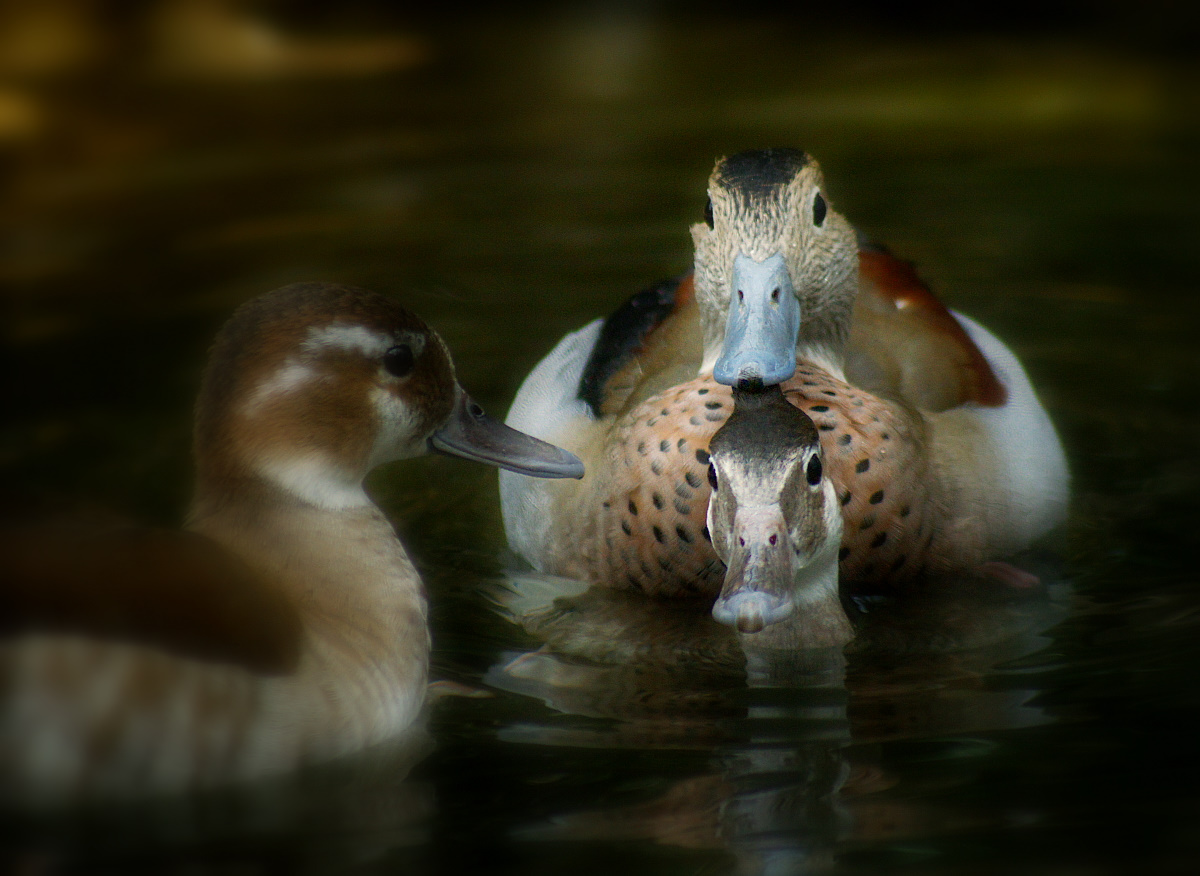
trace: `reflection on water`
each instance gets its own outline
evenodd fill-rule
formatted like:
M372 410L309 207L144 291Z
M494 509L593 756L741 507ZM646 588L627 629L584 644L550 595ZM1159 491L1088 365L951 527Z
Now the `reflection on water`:
M484 677L491 686L541 700L557 713L534 723L525 718L497 730L500 739L514 744L615 749L703 750L710 753L708 772L677 781L649 800L558 813L546 821L519 827L521 837L538 841L644 839L667 845L725 850L736 859L738 873L776 874L826 872L842 843L885 839L909 824L954 829L959 817L873 796L894 783L877 745L892 739L937 738L931 758L970 758L988 754L994 746L971 735L1033 726L1053 720L1032 701L1037 690L1017 686L995 690L986 679L1007 674L1007 667L1048 647L1047 633L1070 609L1065 586L1060 583L1011 590L995 583L952 581L903 601L877 602L856 618L860 635L845 653L832 648L793 653L742 649L731 630L713 621L702 605L680 606L530 573L510 575L490 589L500 611L541 644L533 650L505 653ZM595 719L582 724L566 716Z
M785 662L739 652L725 630L687 606L648 611L612 594L572 595L526 575L495 584L506 559L493 474L433 459L374 476L370 487L418 558L430 590L437 673L493 696L439 699L430 710L431 749L415 764L364 758L267 787L141 808L0 821L2 859L27 871L258 870L555 873L1191 872L1199 858L1194 730L1199 713L1200 622L1191 547L1200 519L1200 399L1197 128L1200 69L1174 26L1154 30L1143 8L1078 13L1093 30L993 35L971 27L846 29L833 20L685 17L672 6L577 7L488 20L417 18L376 4L150 2L101 13L102 3L12 2L0 10L0 326L9 381L0 433L2 512L98 506L156 523L174 522L187 497L190 406L208 339L235 304L287 281L329 278L401 295L448 339L464 384L493 414L502 414L525 373L562 334L609 310L634 290L685 269L712 159L741 148L798 144L819 157L840 212L909 259L953 306L983 321L1020 354L1067 444L1075 484L1072 517L1037 593L981 593L868 607L860 642L843 657ZM242 54L212 56L202 39L223 28L243 35ZM489 601L507 588L510 623Z
M86 861L88 868L126 872L162 872L162 848L178 859L192 859L218 868L249 842L256 845L259 862L293 869L307 862L340 873L345 862L369 862L401 850L415 850L428 843L436 799L431 784L410 778L411 767L431 750L431 741L425 736L394 746L383 746L339 767L326 767L240 789L118 805L97 805L51 816L8 812L0 827L4 872L58 872Z

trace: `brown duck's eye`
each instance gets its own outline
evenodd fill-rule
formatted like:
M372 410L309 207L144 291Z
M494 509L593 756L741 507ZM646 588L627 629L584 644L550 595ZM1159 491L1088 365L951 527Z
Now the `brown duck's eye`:
M413 370L415 359L412 349L408 344L399 344L392 347L385 352L383 359L383 364L388 373L396 377L404 377L409 375Z
M718 483L715 465L710 462L707 471L707 476L709 484L712 490L716 492L718 488Z
M823 471L821 460L814 454L808 462L806 469L806 479L810 485L815 486L821 482Z
M710 229L714 229L714 217L712 200L709 198L706 203L704 215L704 221Z
M820 227L824 222L827 212L827 205L825 200L822 195L818 192L815 197L813 203L813 221L815 226Z

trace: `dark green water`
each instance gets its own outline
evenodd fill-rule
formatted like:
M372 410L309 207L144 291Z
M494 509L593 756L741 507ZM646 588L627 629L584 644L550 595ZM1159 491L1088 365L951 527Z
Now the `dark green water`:
M7 384L0 461L11 501L107 508L155 523L176 522L187 499L190 403L209 337L237 303L288 281L328 278L397 294L436 326L453 348L463 383L492 413L502 414L524 375L562 334L611 309L632 291L686 268L713 158L750 146L801 145L823 163L833 203L861 228L912 260L948 303L987 324L1021 356L1064 438L1075 481L1066 529L1036 559L1048 593L1031 603L970 606L913 635L909 649L852 654L845 666L750 668L706 656L613 655L636 634L615 635L604 605L580 614L579 638L592 620L609 655L550 648L494 611L488 596L514 561L504 545L494 472L439 457L379 471L371 485L421 566L432 595L436 674L490 690L492 698L439 700L430 719L431 750L408 772L384 753L245 792L0 826L6 856L15 871L402 873L1185 873L1200 868L1200 772L1194 752L1200 707L1200 597L1191 546L1200 527L1200 163L1200 66L1112 32L1090 37L811 31L792 21L667 20L637 14L579 13L523 21L412 26L425 54L412 67L360 76L171 79L146 75L136 55L69 75L13 78L4 91L36 108L37 123L6 122L0 256ZM982 629L971 647L939 647L969 626Z

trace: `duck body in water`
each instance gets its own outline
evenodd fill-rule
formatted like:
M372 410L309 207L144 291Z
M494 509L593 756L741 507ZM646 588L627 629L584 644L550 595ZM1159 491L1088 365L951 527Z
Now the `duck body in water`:
M938 302L908 264L865 242L827 200L821 168L802 151L775 149L743 153L718 161L709 182L705 221L692 227L695 258L692 272L639 293L611 315L563 338L526 378L510 410L507 424L575 450L588 466L588 477L577 483L525 482L501 473L502 506L509 543L539 571L662 596L716 597L725 575L706 524L710 490L705 474L712 437L732 411L731 387L780 386L785 396L814 421L845 526L839 551L841 580L856 586L897 590L922 577L971 573L1024 548L1065 519L1068 471L1057 433L1016 356L986 328Z
M399 736L416 720L425 698L430 646L426 599L418 574L388 520L369 498L361 481L376 466L437 450L543 477L580 477L583 469L576 457L491 421L459 386L448 350L436 332L410 311L380 294L329 284L298 284L269 293L241 307L216 338L203 379L195 420L196 492L184 531L28 527L3 533L4 586L0 590L0 786L5 803L25 804L179 791L259 778L344 755Z

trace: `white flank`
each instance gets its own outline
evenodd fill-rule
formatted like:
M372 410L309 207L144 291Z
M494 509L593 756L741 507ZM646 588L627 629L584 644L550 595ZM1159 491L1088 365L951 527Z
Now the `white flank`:
M979 407L974 410L995 444L997 458L997 470L1003 479L1002 487L1010 502L1010 518L1016 539L1027 544L1065 520L1069 486L1069 475L1064 452L1052 422L1036 395L1026 373L1014 354L984 327L967 317L951 311L984 354L1008 393L1007 403L1000 408Z
M599 336L604 320L597 319L579 330L565 336L546 357L542 359L522 384L506 417L506 425L544 440L550 440L571 422L581 417L591 419L590 407L578 397L578 390L583 371Z
M573 427L594 422L590 407L578 397L580 378L599 336L603 321L596 320L576 332L567 335L539 362L520 387L506 418L506 425L541 439L573 450L570 432ZM533 478L501 470L499 480L502 514L510 546L533 564L540 554L554 489L563 489L557 482Z

